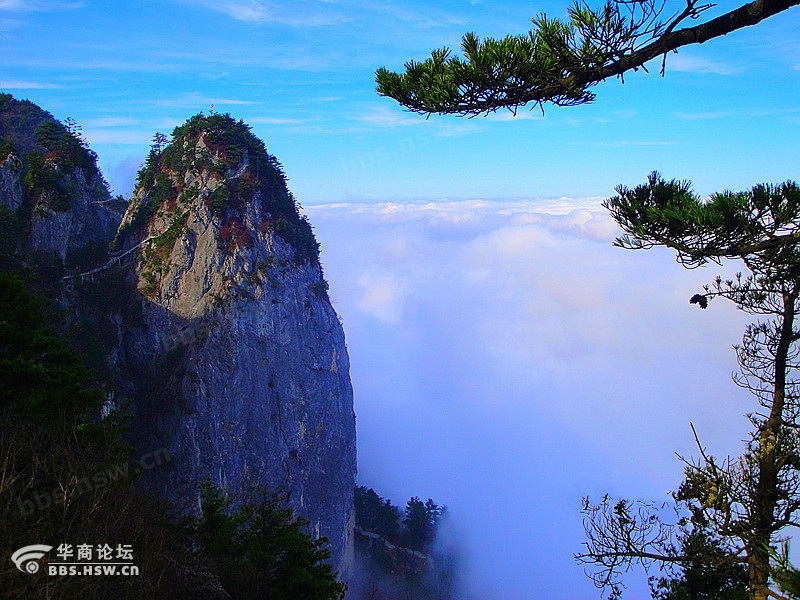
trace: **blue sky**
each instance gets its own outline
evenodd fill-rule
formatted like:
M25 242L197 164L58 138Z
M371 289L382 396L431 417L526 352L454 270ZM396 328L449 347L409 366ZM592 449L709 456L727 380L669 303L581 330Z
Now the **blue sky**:
M116 192L129 195L134 173L155 131L167 132L199 111L228 112L248 122L285 166L296 195L305 204L345 200L467 198L511 198L606 195L619 183L637 182L655 168L670 176L694 180L701 192L789 178L797 160L796 135L800 122L797 100L800 83L800 42L796 33L800 17L796 9L759 26L681 52L669 60L667 78L642 73L602 84L593 106L521 113L515 120L506 112L487 118L423 118L403 112L394 102L374 94L374 70L382 65L400 70L405 60L425 58L434 47L457 47L463 32L474 31L483 37L525 32L534 14L564 15L564 0L520 3L486 0L431 2L208 0L101 2L70 0L1 0L0 5L0 88L42 104L59 118L75 117L102 160L104 169ZM716 12L737 4L724 1Z
M534 14L563 15L566 2L428 2L191 0L121 2L0 0L0 89L36 102L61 119L77 119L116 192L127 196L155 131L169 132L196 112L214 109L244 119L284 165L292 189L315 225L332 299L347 332L358 419L360 481L400 504L414 494L451 506L453 538L464 548L464 593L475 599L600 598L571 557L583 541L579 511L583 495L614 495L663 501L680 480L682 468L674 453L694 454L690 421L714 454L738 453L752 402L729 381L746 317L717 300L704 312L686 302L717 270L682 271L668 251L628 252L610 245L617 230L599 204L619 184L636 185L654 168L671 178L691 179L700 193L798 178L800 121L800 9L668 58L666 78L641 73L599 85L594 105L470 118L413 116L373 92L375 68L397 68L445 44L456 48L463 32L494 36L525 32ZM641 576L632 576L630 598L646 598ZM724 1L715 13L737 5Z

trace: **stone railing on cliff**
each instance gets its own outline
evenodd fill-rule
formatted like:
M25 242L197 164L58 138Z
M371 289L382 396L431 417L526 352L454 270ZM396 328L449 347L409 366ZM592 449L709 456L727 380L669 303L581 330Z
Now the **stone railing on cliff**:
M389 550L406 554L425 561L430 561L431 559L430 555L414 549L397 546L393 544L382 536L376 533L365 530L357 526L354 531L357 536L362 536L368 539L370 544L376 543L383 546Z
M145 244L150 242L165 234L163 233L157 236L150 236L131 248L123 252L110 254L110 260L105 264L85 272L67 275L62 278L65 281L73 281L79 278L82 285L86 280L93 281L95 276L105 272L116 266L122 266L125 259L133 257L133 253Z

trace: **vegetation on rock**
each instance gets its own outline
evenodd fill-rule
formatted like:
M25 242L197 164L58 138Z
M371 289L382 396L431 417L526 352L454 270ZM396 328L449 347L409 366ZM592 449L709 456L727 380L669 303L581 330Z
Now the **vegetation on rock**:
M16 100L9 94L0 94L0 159L6 159L12 152L16 154L23 167L23 180L29 198L46 198L48 208L55 211L67 211L71 208L69 200L72 193L69 177L75 170L81 170L87 183L93 181L99 174L96 163L97 157L80 134L80 129L71 118L66 126L30 102ZM106 185L101 177L100 185Z
M0 544L6 557L25 544L41 543L55 546L42 563L55 560L56 546L103 543L132 545L138 577L50 577L20 572L10 560L0 570L0 587L5 597L161 599L191 598L343 598L344 588L326 561L330 558L325 539L312 539L290 509L266 492L234 511L218 490L204 490L204 513L187 519L184 510L138 493L142 471L172 460L166 447L134 450L129 444L129 409L125 402L124 348L119 347L122 328L141 326L141 297L119 269L82 286L64 286L64 267L79 268L105 258L107 238L101 243L89 238L63 259L24 244L34 217L46 224L53 211L77 211L87 202L75 202L76 194L100 190L90 201L107 199L94 153L86 146L73 120L62 124L34 105L0 93L0 153L3 159L14 153L26 194L18 211L0 203L0 517ZM243 204L268 185L248 171L233 179L234 171L258 153L258 140L241 137L249 129L227 117L198 117L177 133L184 145L203 138L215 154L207 165L215 180L234 179L228 204L213 207L222 224L236 223ZM170 219L149 250L153 261L167 262L168 252L187 227L188 207L178 208L198 197L199 184L185 185L168 166L183 158L158 136L150 157L149 202L138 225L146 224L157 210L166 209ZM264 150L260 169L277 169L277 174L262 180L278 187L271 205L275 217L303 224L277 164ZM230 552L221 552L221 543L228 539ZM200 123L207 127L203 134L191 128ZM237 523L230 539L226 524ZM155 381L170 374L152 373ZM254 148L234 146L244 140ZM230 125L236 135L222 131ZM243 569L235 578L232 568Z
M274 229L275 233L295 249L298 262L319 263L319 247L307 218L299 212L297 203L288 188L285 175L279 161L268 153L262 141L253 135L249 126L227 114L199 114L173 130L170 142L164 134L157 134L147 158L137 177L137 194L144 196L141 205L125 229L134 231L151 220L157 211L192 202L204 202L213 210L229 233L226 240L234 245L249 243L246 235L236 234L243 210L259 193L263 203L260 228ZM209 182L206 192L200 189L198 182L201 178ZM187 186L187 173L192 183Z
M394 598L423 598L427 600L450 600L458 597L455 576L458 558L454 550L436 542L447 508L429 499L424 502L417 497L409 499L403 511L379 495L371 488L356 486L354 494L356 525L356 570L354 587L358 597L376 600Z
M348 586L339 582L327 561L330 557L325 537L314 539L306 532L308 522L286 507L280 495L263 490L236 509L220 490L207 480L201 487L202 514L191 524L192 537L203 553L216 565L216 571L226 590L237 598L261 597L270 600L339 600L344 598Z

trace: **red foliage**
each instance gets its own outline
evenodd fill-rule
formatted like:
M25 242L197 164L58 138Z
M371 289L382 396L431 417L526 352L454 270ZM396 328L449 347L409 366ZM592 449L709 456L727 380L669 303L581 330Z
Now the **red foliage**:
M237 248L242 247L250 247L253 243L253 238L248 228L244 225L239 217L232 217L224 222L220 230L220 236L228 251L232 251Z
M266 234L274 230L275 226L275 221L268 215L264 215L263 219L259 229L262 234Z
M208 150L212 155L216 155L222 157L226 157L229 151L229 146L224 140L217 138L209 141L207 134L204 138L204 141Z

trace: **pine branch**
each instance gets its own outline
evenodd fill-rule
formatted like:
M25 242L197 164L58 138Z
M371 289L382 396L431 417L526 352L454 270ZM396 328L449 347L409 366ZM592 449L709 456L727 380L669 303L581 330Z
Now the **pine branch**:
M562 22L543 15L533 21L534 27L527 36L509 36L501 40L490 38L480 41L474 33L466 34L462 41L463 58L453 56L448 48L433 51L430 58L420 63L412 61L405 64L405 73L398 73L382 68L376 72L377 94L392 98L413 112L427 115L436 113L469 116L490 113L502 108L513 110L528 103L540 107L545 103L561 106L572 106L591 102L595 96L589 89L603 80L645 67L649 61L663 55L662 75L667 54L691 44L699 44L760 22L799 4L800 0L756 0L699 25L677 28L688 19L696 19L713 4L698 5L697 0L687 0L685 8L666 23L658 21L666 3L658 7L656 0L630 2L608 1L602 9L594 11L578 2L569 10L570 21ZM626 5L632 14L625 16L619 9ZM634 14L637 9L643 13L638 19Z

